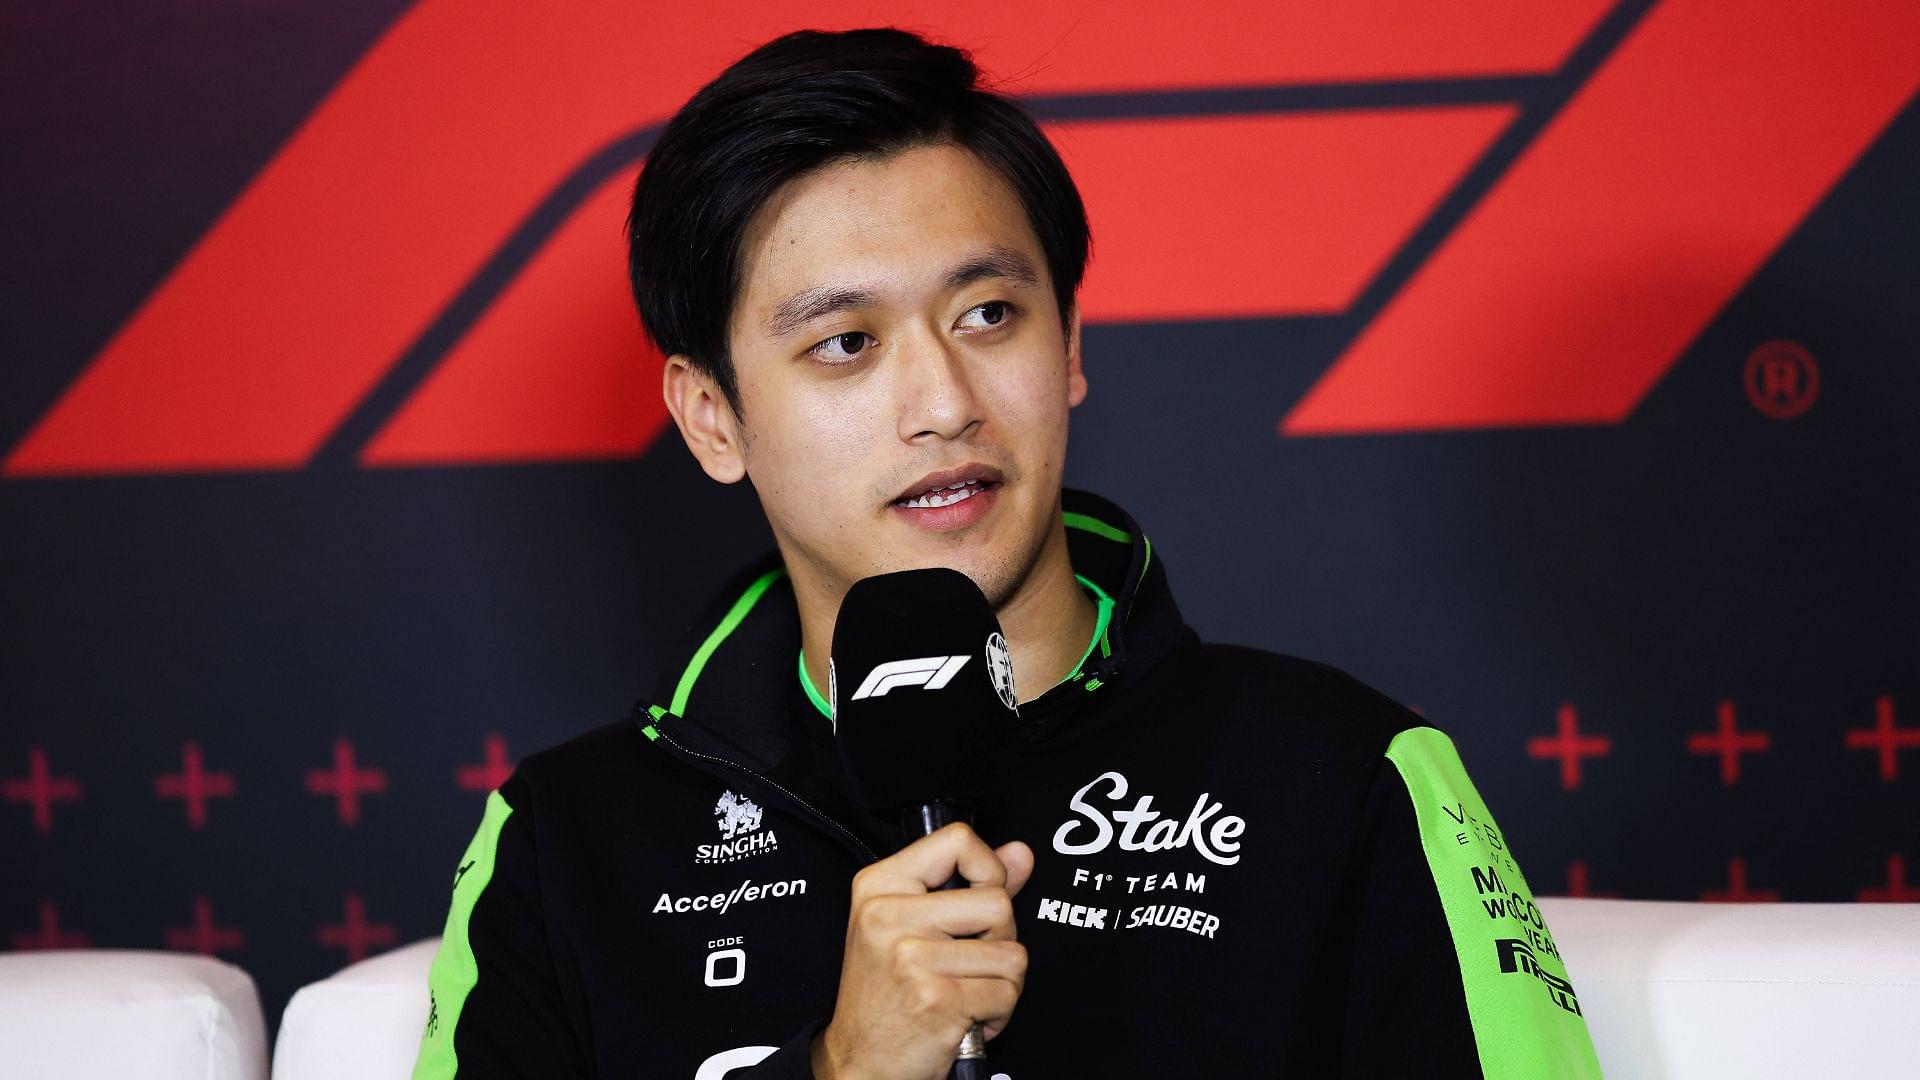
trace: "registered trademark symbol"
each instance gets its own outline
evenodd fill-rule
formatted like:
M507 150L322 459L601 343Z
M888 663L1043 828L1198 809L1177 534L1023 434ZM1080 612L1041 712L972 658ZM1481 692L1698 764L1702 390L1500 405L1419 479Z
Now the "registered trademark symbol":
M1789 419L1802 415L1813 405L1819 390L1819 373L1813 357L1803 346L1793 341L1781 339L1766 342L1755 348L1745 360L1743 382L1748 399L1758 412L1773 419Z

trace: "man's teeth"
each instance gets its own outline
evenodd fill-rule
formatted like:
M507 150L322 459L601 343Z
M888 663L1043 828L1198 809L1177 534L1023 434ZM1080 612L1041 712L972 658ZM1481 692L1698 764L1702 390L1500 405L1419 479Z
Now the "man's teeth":
M901 502L904 508L934 508L952 504L970 497L984 488L980 481L965 481Z

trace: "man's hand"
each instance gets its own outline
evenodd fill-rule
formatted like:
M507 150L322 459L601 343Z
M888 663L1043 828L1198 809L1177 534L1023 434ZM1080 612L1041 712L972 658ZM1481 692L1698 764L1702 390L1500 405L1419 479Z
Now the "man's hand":
M1011 900L1029 878L1034 862L1033 850L1018 840L992 850L968 825L956 822L920 839L890 857L864 867L853 878L850 918L834 1017L811 1045L811 1065L816 1080L945 1080L962 1038L975 1021L983 1024L983 1035L991 1041L1006 1026L1025 981L1027 952L1017 940ZM956 868L972 887L930 892L949 880Z

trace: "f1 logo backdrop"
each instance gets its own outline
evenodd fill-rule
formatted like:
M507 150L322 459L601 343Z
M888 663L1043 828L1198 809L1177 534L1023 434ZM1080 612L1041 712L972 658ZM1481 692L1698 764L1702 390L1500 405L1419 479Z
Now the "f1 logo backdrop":
M1453 733L1537 881L1579 893L1743 899L1920 899L1915 658L1920 652L1916 332L1906 316L1920 282L1920 9L1855 0L1595 0L1253 4L1225 0L1175 18L1162 4L899 3L884 18L962 43L1043 119L1087 196L1096 252L1082 296L1092 397L1075 415L1070 482L1112 495L1143 521L1202 635L1328 659L1421 709ZM665 116L725 63L776 32L874 22L868 5L488 5L360 2L259 23L184 4L117 21L83 12L22 17L3 108L18 148L0 421L0 577L11 600L0 647L0 842L30 870L0 888L0 944L188 947L241 959L275 1003L333 966L438 930L448 860L517 754L617 717L710 586L769 541L748 491L712 487L664 432L658 365L626 298L619 225L630 183Z
M1073 6L905 4L899 21L944 26L997 70L1034 71L1017 85L1047 117L1085 187L1103 255L1088 284L1084 316L1109 323L1347 313L1387 278L1363 331L1278 425L1288 435L1621 421L1920 87L1920 15L1875 3L1569 2L1526 12L1506 1L1436 9L1403 1L1370 5L1219 5L1214 19L1175 19L1151 5L1124 5L1088 25ZM712 71L716 42L755 41L782 23L776 10L746 4L686 22L643 4L593 3L538 10L508 5L488 19L451 0L416 6L356 65L5 459L6 475L300 467L365 412L376 388L409 384L355 451L365 465L622 456L648 447L665 420L615 262L622 198L659 122ZM819 25L856 24L865 9L809 11ZM1043 63L1030 53L1042 41L1065 46ZM419 356L423 337L447 346Z

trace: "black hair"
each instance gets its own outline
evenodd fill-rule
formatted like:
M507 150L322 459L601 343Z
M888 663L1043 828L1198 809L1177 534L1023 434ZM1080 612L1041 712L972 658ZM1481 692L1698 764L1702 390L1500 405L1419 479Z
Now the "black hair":
M741 241L755 212L784 184L819 166L845 160L878 160L917 146L947 143L966 148L999 174L1017 193L1044 254L1064 328L1082 279L1091 241L1083 204L1064 162L1027 112L1011 99L982 87L980 73L967 52L894 27L835 31L798 30L773 39L742 57L701 89L669 120L648 156L635 187L627 227L630 281L643 326L665 355L683 354L716 382L736 415L742 415L726 331L741 287Z

